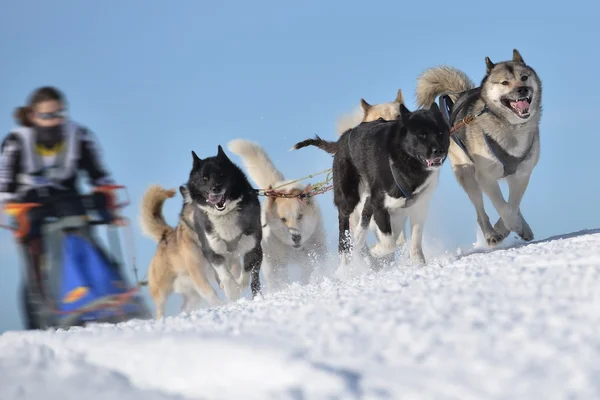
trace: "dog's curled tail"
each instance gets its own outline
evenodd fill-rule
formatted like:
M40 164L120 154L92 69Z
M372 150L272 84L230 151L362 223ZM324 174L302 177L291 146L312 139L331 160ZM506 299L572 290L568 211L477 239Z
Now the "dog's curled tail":
M462 71L453 67L447 66L439 66L425 70L417 79L416 90L416 100L419 107L427 108L435 101L438 96L445 94L450 94L451 100L456 101L458 93L474 88L476 84Z
M264 149L258 144L249 140L239 139L235 139L228 142L228 147L230 151L238 155L242 160L250 178L261 188L266 188L279 182L284 180L284 176L276 167Z
M174 189L167 190L158 185L151 185L144 194L142 199L140 211L140 224L144 235L153 239L158 242L167 234L175 230L167 224L162 213L163 205L166 199L174 197L176 193Z
M323 140L316 134L314 139L309 139L296 143L293 147L295 150L310 146L314 146L319 148L331 154L335 154L337 152L338 144L337 142Z

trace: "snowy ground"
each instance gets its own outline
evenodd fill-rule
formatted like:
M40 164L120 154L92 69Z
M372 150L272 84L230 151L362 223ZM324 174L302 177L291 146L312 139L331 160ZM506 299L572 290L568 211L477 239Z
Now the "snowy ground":
M483 253L446 257L431 261L426 268L400 267L358 277L342 283L329 280L304 287L295 286L259 301L242 301L217 309L205 309L160 321L133 321L117 326L96 326L64 332L9 332L0 336L0 399L263 399L483 399L600 399L600 231L590 231L522 246Z

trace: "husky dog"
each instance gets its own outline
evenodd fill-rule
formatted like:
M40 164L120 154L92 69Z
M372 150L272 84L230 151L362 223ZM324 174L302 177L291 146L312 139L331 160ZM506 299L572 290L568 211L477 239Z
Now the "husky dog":
M295 263L301 267L303 283L308 282L310 275L318 263L323 261L327 254L327 249L325 233L321 212L316 202L311 198L285 198L267 197L262 207L263 239L262 245L265 258L261 268L271 290L284 282L288 264ZM260 188L276 188L284 192L298 195L310 189L310 185L304 186L299 183L287 183L282 173L277 169L264 149L257 143L241 139L235 139L228 143L229 150L239 156L242 160L249 176Z
M360 107L351 114L344 116L338 121L337 128L338 137L346 131L353 128L362 122L371 122L379 119L389 121L398 119L400 115L400 104L405 104L402 90L398 89L395 101L371 105L361 97L360 102ZM405 229L406 221L406 217L402 211L398 213L390 209L391 214L392 228L393 233L398 246L403 245L406 240ZM360 212L363 206L362 201L366 200L366 196L361 196L361 202L350 217L350 231L354 232L360 220ZM370 224L370 230L376 231L376 226L373 220ZM361 193L366 189L363 184L360 189ZM389 257L389 261L393 261L393 255Z
M374 121L380 118L387 121L398 119L400 114L399 105L405 103L402 91L399 88L397 94L395 101L371 105L361 97L360 102L360 107L355 110L351 113L340 118L337 123L337 134L340 136L349 129L353 128L361 122L369 122Z
M140 223L144 234L157 242L157 248L149 267L148 283L150 293L155 303L157 319L164 316L165 303L170 293L174 291L183 294L184 300L181 311L190 311L198 306L202 297L212 306L223 304L209 282L209 277L214 275L212 268L203 255L197 232L193 228L195 208L191 204L185 187L181 186L180 191L184 198L184 202L179 217L179 222L175 228L168 225L163 217L162 210L165 200L175 196L175 189L167 190L157 185L151 185L146 191L142 199L140 217Z
M360 250L365 245L367 229L373 216L377 227L378 243L370 249L373 257L380 257L393 253L396 247L392 232L390 210L402 211L411 219L411 233L410 259L413 264L425 264L422 248L422 235L431 197L437 185L440 168L445 160L449 146L449 128L435 102L430 109L423 109L412 112L400 104L400 116L399 120L365 122L345 132L337 142L327 141L318 137L297 143L293 148L298 149L309 146L316 146L334 155L333 166L334 202L338 210L339 228L339 250L343 265L350 261L351 247L348 240L350 215L361 202L360 184L367 189L359 225L354 233L355 249Z
M541 114L542 84L534 69L526 64L518 50L514 49L512 60L494 63L486 56L486 74L478 88L463 72L452 67L444 66L428 69L418 79L416 92L418 104L428 104L438 96L448 94L455 103L451 110L450 121L451 125L468 116L476 116L475 120L456 132L449 150L449 156L455 176L469 197L476 210L478 223L489 246L493 246L504 240L511 231L517 233L523 240L530 241L534 238L533 232L521 213L520 204L540 155L539 126ZM493 228L484 208L482 192L486 193L500 216ZM498 181L506 178L510 192L508 202L503 197Z
M247 287L251 276L252 280L251 286L253 299L260 291L259 273L263 257L261 243L262 237L260 204L257 192L253 189L242 170L231 161L219 144L217 156L201 159L192 150L193 164L187 184L189 192L189 200L200 210L194 214L195 228L199 235L204 255L216 271L218 282L229 300L237 300L242 289ZM241 256L244 264L238 277L231 268Z

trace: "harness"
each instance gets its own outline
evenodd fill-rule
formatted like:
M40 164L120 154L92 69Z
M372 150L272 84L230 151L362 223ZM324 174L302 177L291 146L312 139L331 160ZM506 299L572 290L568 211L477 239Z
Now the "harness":
M443 111L442 115L451 126L450 133L452 139L465 153L472 163L475 163L463 140L457 132L461 130L476 119L487 113L492 113L485 105L477 114L465 116L459 123L454 124L456 116L461 109L467 104L467 99L471 96L476 95L480 92L480 88L475 88L461 93L466 93L462 100L457 101L456 108L448 94L440 96L439 103L440 107ZM503 177L513 175L520 164L528 158L533 147L534 141L533 139L525 152L521 156L517 157L510 154L482 129L482 135L489 150L492 154L503 166Z
M38 189L49 186L62 187L59 183L72 177L76 171L77 166L80 155L80 150L78 132L78 126L74 122L69 121L64 131L65 137L62 142L51 149L43 149L36 145L35 136L33 129L28 127L20 127L12 131L20 140L22 148L21 151L21 170L17 175L16 180L21 185L17 192L24 192L34 189Z
M482 129L483 136L486 143L491 153L500 161L504 168L504 173L503 177L509 176L514 174L521 163L522 162L529 157L532 147L533 149L534 140L532 140L528 148L521 157L516 157L510 154L491 137Z
M405 208L409 207L415 203L419 197L422 192L426 190L429 185L425 186L421 191L415 195L413 191L407 191L402 187L398 181L398 178L395 171L397 168L393 164L391 158L389 158L389 162L391 173L396 185L399 189L406 199L404 205L400 208Z

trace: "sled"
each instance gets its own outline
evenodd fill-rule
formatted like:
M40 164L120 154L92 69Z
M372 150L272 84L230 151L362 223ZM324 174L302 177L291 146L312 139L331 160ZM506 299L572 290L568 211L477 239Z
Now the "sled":
M124 262L122 257L119 233L120 227L112 223L112 211L125 207L129 202L117 204L115 191L124 186L103 186L86 195L62 195L54 196L44 203L9 203L4 205L4 212L13 218L14 224L1 226L11 230L20 250L26 284L22 293L28 329L67 328L74 326L83 326L92 322L118 323L132 319L150 319L151 315L140 294L138 286L129 284L123 273ZM35 231L41 238L41 246L33 247L24 245ZM101 225L106 228L108 245L104 247L96 232ZM40 269L34 268L34 257L39 258Z

